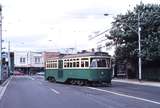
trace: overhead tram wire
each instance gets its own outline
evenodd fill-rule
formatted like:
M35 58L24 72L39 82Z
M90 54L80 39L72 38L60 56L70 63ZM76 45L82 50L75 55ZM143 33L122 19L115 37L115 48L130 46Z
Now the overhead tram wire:
M109 31L111 29L108 29L98 34L93 37L90 37L89 40L91 40L105 33Z
M109 39L104 39L97 42L97 44L98 44L107 40Z

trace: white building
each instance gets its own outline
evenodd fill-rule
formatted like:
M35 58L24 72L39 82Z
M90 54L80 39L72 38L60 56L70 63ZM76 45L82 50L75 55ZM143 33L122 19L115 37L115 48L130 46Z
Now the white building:
M29 55L28 52L14 52L14 66L17 67L29 67L29 63L28 58Z
M30 52L29 57L30 57L29 60L30 66L35 67L44 67L44 60L42 52Z
M38 71L39 71L43 70L44 66L44 61L42 52L34 52L28 51L30 52L20 51L15 51L14 54L14 66L16 70L19 70L25 72L23 73L27 73L29 74L30 72L35 73Z

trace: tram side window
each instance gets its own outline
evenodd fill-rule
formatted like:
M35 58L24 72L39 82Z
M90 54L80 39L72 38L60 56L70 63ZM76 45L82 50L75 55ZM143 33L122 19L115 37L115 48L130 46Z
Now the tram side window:
M88 67L89 65L88 61L85 61L85 67Z
M81 58L81 67L89 67L89 59L87 58Z
M58 63L56 63L56 69L58 67Z
M49 64L49 68L52 68L52 64L50 62Z
M72 62L70 62L70 67L72 67Z
M110 66L110 62L109 59L103 58L95 58L91 59L91 67L109 67Z
M73 67L76 67L76 62L73 62Z
M89 67L89 62L87 61L81 61L81 67Z
M57 61L56 60L54 61L47 61L46 64L46 68L57 68Z
M57 67L55 62L53 65L53 68L56 68Z
M51 63L50 64L49 62L48 67L51 68Z
M46 68L57 68L57 62L55 61L48 61L46 64Z
M110 59L107 59L106 62L106 67L110 67Z
M79 67L79 62L76 62L76 67Z
M67 67L67 63L65 61L64 66L65 67Z
M50 68L54 68L54 64L52 62L50 65Z
M104 59L97 59L97 66L100 67L106 67L106 60Z
M50 65L48 63L48 68L50 68Z
M92 58L90 67L97 67L97 62L94 58L93 60Z
M69 67L69 62L67 61L64 62L64 67L67 68Z
M46 62L46 68L48 68L48 64Z
M69 67L69 62L67 62L67 67Z
M85 62L81 61L81 67L84 67L84 63Z

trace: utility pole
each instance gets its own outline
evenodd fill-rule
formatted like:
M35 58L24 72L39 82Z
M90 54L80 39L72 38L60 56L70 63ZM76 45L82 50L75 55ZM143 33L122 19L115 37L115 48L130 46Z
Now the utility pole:
M10 40L8 43L8 68L9 72L8 72L10 75L11 71L11 64L10 51Z
M142 76L141 73L142 75L141 69L142 71L141 66L141 33L140 20L139 11L138 13L138 44L139 54L138 55L139 59L139 63L138 61L139 65L139 80L143 79L142 78Z
M0 84L2 81L2 6L0 4Z

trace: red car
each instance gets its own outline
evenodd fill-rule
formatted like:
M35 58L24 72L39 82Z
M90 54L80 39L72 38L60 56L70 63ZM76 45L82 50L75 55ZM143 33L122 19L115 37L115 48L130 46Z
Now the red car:
M13 75L24 75L24 73L23 72L15 71L14 70Z

